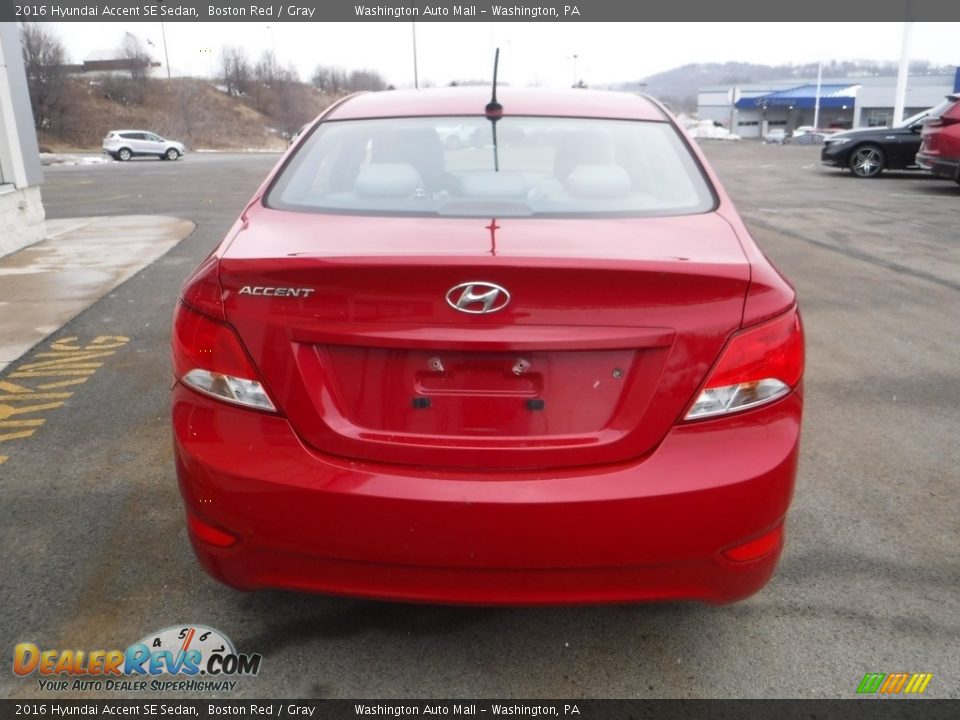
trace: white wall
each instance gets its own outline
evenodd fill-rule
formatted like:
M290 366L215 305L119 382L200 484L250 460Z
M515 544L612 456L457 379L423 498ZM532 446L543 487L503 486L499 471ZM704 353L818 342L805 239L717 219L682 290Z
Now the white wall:
M0 23L0 257L45 238L44 212L38 185L42 181L37 144L16 24L12 23Z
M35 186L18 189L10 184L0 185L0 257L37 242L45 237L44 209L41 200L39 188Z

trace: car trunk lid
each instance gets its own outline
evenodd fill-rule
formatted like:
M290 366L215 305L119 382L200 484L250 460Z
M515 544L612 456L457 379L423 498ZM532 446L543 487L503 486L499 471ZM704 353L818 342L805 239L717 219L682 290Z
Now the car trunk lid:
M220 276L228 321L236 328L270 392L303 441L320 451L361 460L425 466L532 469L621 461L650 452L682 414L729 334L740 325L750 267L730 226L716 214L640 219L520 219L382 218L287 213L256 206L220 261ZM510 292L509 304L495 312L474 314L456 310L463 284L496 285Z

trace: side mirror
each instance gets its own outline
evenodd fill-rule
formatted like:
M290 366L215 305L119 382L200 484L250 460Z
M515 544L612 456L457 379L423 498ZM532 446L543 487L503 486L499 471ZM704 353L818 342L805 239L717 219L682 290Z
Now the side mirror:
M913 124L909 126L909 130L914 133L921 133L924 124L922 121Z

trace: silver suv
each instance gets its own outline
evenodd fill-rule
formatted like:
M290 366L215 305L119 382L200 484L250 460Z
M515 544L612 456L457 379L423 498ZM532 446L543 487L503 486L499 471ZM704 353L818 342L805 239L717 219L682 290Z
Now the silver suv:
M114 130L107 133L102 142L103 152L120 161L126 161L135 156L152 156L167 160L175 160L187 151L182 143L165 139L153 132L141 130Z

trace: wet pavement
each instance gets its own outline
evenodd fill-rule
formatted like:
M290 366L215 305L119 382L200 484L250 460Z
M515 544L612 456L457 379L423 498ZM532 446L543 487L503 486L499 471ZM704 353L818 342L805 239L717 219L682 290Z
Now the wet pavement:
M79 313L161 256L193 231L194 225L191 221L159 216L121 216L50 220L47 224L47 239L0 258L0 371Z

